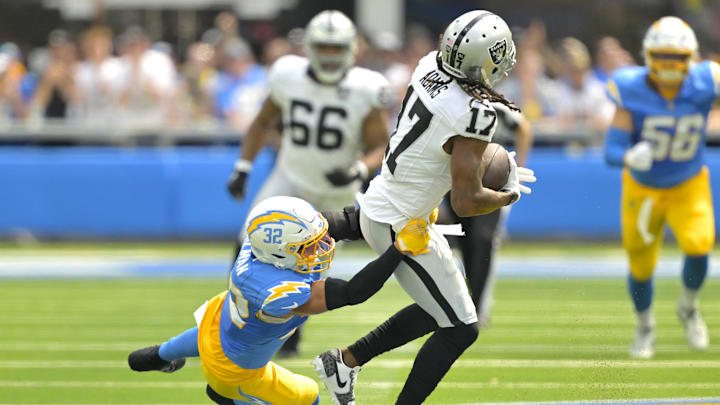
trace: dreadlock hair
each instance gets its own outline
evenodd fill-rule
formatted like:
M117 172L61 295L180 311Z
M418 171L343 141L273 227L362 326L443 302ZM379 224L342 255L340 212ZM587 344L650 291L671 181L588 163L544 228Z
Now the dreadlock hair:
M457 81L458 85L468 94L478 100L485 100L491 103L497 102L506 106L510 109L517 112L521 112L521 110L512 102L506 99L505 96L499 93L490 87L483 84L482 82L474 80L458 78L453 76L443 69L439 51L436 57L436 62L439 70L451 77L445 82L433 79L429 79L430 81L441 84L449 84L453 80Z

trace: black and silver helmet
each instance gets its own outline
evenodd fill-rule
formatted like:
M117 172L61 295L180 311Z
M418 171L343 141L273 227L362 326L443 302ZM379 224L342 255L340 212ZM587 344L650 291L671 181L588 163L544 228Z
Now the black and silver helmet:
M476 10L465 13L453 20L446 29L441 40L440 49L442 67L450 74L456 78L479 82L491 88L502 79L507 76L515 64L515 57L516 51L511 32L508 26L502 18L491 12L483 10Z

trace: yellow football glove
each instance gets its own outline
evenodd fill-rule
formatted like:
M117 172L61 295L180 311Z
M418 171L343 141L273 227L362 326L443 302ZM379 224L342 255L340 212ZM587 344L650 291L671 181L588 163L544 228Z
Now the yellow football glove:
M427 222L421 219L411 220L396 236L395 246L401 253L408 254L417 255L429 252L427 246L430 240Z
M439 207L437 207L433 209L429 216L429 222L431 225L435 223L436 223L439 213Z

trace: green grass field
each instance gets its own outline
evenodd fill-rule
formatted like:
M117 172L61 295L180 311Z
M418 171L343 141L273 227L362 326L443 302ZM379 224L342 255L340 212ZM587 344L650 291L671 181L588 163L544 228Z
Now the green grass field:
M634 330L634 322L623 279L583 280L499 279L491 327L481 333L476 343L465 353L428 400L428 404L467 404L487 402L709 397L720 394L720 344L703 353L690 352L674 310L680 286L679 280L661 279L656 283L657 355L652 361L630 361L627 354ZM0 404L209 404L204 394L204 383L197 358L176 374L130 372L126 363L127 353L138 347L159 343L195 324L191 313L205 300L225 288L225 280L192 279L188 280L147 279L133 280L0 280ZM392 281L366 304L314 317L307 324L301 348L302 358L279 362L297 373L315 376L308 362L314 355L329 348L353 342L410 301L398 285ZM418 341L371 361L359 375L358 404L393 404L422 342ZM720 283L712 280L706 284L701 306L715 342L720 338ZM323 393L321 403L330 404L329 398Z

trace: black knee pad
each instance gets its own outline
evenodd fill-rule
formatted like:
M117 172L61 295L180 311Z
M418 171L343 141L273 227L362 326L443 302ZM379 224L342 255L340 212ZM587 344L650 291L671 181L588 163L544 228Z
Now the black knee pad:
M328 222L329 226L329 234L336 240L355 240L362 239L363 237L360 230L359 218L360 210L354 206L347 206L340 211L334 210L321 212Z
M219 405L234 405L233 399L227 398L219 394L215 391L208 385L206 387L206 393L209 398L214 402Z

